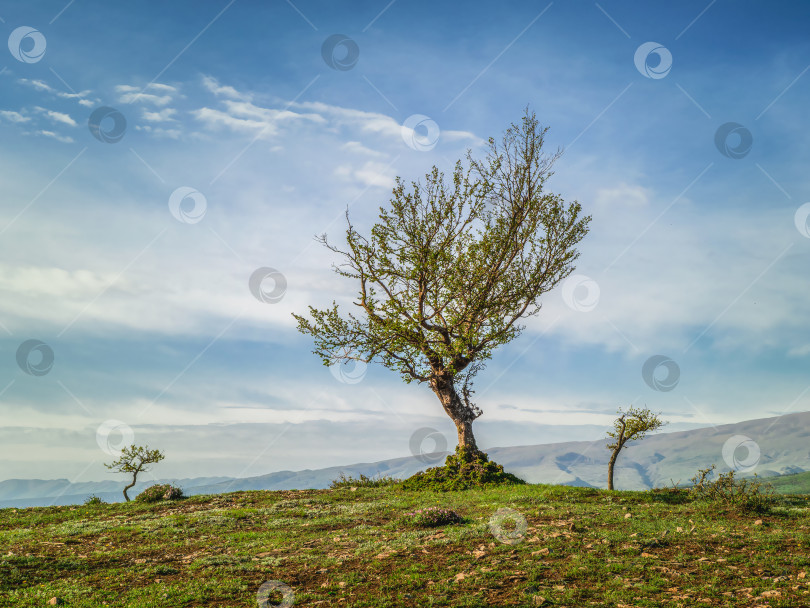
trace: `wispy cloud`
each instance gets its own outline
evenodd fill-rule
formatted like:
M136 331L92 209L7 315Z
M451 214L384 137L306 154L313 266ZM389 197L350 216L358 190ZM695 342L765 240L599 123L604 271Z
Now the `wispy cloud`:
M55 122L71 126L77 126L76 121L67 114L60 112L43 108L39 106L35 106L34 109L38 112Z
M119 94L119 102L127 104L137 103L152 104L159 106L165 106L173 100L177 89L173 86L156 83L152 83L146 87L144 91L139 87L124 84L115 86L115 92Z

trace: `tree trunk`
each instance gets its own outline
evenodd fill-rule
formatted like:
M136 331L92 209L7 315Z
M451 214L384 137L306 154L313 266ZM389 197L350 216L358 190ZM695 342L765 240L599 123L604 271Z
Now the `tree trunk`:
M478 450L472 428L472 424L476 417L475 412L471 411L461 399L456 391L452 377L433 376L430 380L430 386L438 397L445 411L455 424L457 429L459 447L467 448L477 452Z
M124 488L123 492L126 502L129 502L130 500L128 496L127 491L131 488L136 484L136 480L137 472L133 474L133 478L132 483L128 485Z
M614 466L622 446L617 446L612 453L609 461L608 472L608 490L614 490L614 486L613 482L614 476Z

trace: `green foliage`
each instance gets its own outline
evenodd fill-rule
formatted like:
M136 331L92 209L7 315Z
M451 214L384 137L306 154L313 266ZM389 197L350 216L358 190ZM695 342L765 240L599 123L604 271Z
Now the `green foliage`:
M546 128L540 126L534 113L527 108L521 121L508 127L500 142L489 137L486 156L476 160L468 150L466 167L458 160L449 179L435 165L422 182L412 182L410 187L397 176L389 206L379 208L379 218L366 237L358 232L347 217L346 250L329 243L324 233L317 240L345 260L333 270L355 281L358 291L354 304L362 315L342 314L334 300L330 308L319 309L309 306L309 317L293 313L299 331L314 338L314 353L328 366L347 360L378 363L400 374L405 382L429 383L453 421L470 423L482 413L469 399L471 380L498 347L516 338L525 328L518 321L540 312L540 299L573 272L578 255L577 246L587 233L590 220L577 201L567 202L544 188L560 151L547 155L543 149ZM462 403L454 388L462 384Z
M664 487L660 488L653 488L649 490L653 500L668 504L683 504L690 501L690 495L688 490L676 487Z
M621 449L627 441L639 440L644 438L649 431L656 430L669 423L660 419L659 416L653 413L647 408L638 408L630 407L626 412L622 412L621 408L617 411L620 415L614 422L614 430L606 432L608 436L616 440L607 445L608 449L614 450Z
M720 474L714 481L708 479L713 476L714 464L710 468L702 469L691 479L693 485L689 490L695 499L707 501L736 509L743 512L767 512L775 502L774 490L770 484L765 484L765 488L754 473L754 479L746 479L734 480L735 470Z
M91 495L87 497L87 498L84 502L85 505L93 505L108 504L104 501L99 497L95 495Z
M369 477L361 473L358 478L346 476L342 471L337 478L331 482L330 487L332 489L348 487L385 487L397 484L400 481L389 476Z
M402 519L406 525L418 527L437 527L450 524L463 523L463 519L459 514L452 510L439 507L429 507L427 508L405 513Z
M425 471L417 473L399 484L401 489L411 491L431 490L438 491L448 491L463 490L498 485L522 485L527 483L513 474L504 471L503 466L489 460L485 453L465 447L458 446L454 454L448 455L444 466L430 468Z
M130 447L121 449L121 455L119 459L110 464L104 464L108 468L120 472L137 474L148 470L145 465L149 464L156 463L164 459L165 455L158 450L149 450L147 446L137 446L133 444Z
M157 484L147 488L136 497L135 501L151 503L163 500L175 500L185 498L181 489L170 484Z

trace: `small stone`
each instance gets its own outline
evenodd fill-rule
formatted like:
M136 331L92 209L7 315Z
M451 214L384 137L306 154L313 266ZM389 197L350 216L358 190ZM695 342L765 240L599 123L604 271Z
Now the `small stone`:
M754 523L754 525L762 525L763 523L764 522L760 519L757 519Z
M806 576L806 572L804 571L802 571L798 573L797 578L802 579L804 579Z
M48 604L51 605L62 605L66 603L63 599L57 597L53 597L48 600Z
M628 512L629 513L625 513L624 518L626 519L631 517L632 515L632 514Z

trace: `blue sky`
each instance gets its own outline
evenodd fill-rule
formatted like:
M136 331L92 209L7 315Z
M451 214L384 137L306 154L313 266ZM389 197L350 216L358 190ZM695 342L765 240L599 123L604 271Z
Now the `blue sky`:
M335 301L350 308L357 288L330 268L341 260L312 239L324 231L337 244L344 238L346 205L355 226L367 232L390 197L394 176L417 180L435 164L447 172L468 148L478 155L487 136L498 137L528 104L546 127L548 149L565 148L548 188L594 216L572 282L544 296L542 313L526 321L523 336L498 350L476 381L476 400L485 413L474 425L482 447L603 437L619 406L642 405L663 413L673 431L800 411L810 408L810 355L808 186L810 69L810 8L804 3L707 1L674 3L554 2L467 3L464 8L425 2L269 2L141 3L136 7L78 0L0 5L0 27L10 42L0 55L0 355L0 478L109 479L103 464L124 438L163 449L168 457L153 472L159 476L248 475L408 456L410 437L421 427L435 428L453 447L455 430L426 385L402 385L398 375L376 365L341 372L323 366L290 315ZM281 272L287 285L279 302L260 302L248 288L252 273L267 266ZM643 378L644 363L658 354L674 362ZM47 373L35 373L43 352L54 356ZM330 52L323 44L337 33L346 38Z

